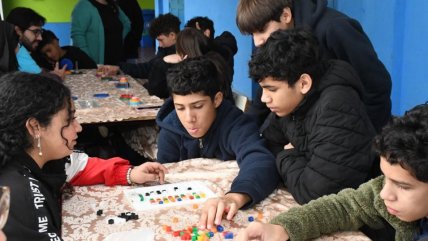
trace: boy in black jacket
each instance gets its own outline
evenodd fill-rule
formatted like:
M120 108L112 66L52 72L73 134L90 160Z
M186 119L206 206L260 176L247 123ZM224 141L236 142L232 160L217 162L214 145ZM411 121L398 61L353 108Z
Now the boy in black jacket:
M236 23L242 33L252 35L256 46L262 45L273 32L279 29L287 29L299 27L304 27L312 30L318 41L323 58L344 60L352 65L363 85L364 98L362 98L373 126L378 133L391 117L391 103L390 99L391 89L391 78L385 67L379 59L369 39L363 30L359 22L333 9L327 7L327 0L240 0L237 11ZM255 117L261 125L269 112L263 103L260 103L260 96L255 96L253 105L250 107L249 114Z
M310 32L298 29L275 31L268 40L253 56L249 64L250 68L250 77L259 83L263 91L261 99L272 112L266 121L266 128L262 131L271 149L277 156L277 167L286 186L297 202L302 204L327 194L335 193L347 187L356 188L371 177L371 169L375 157L371 150L371 142L375 132L366 113L364 104L361 100L363 89L354 70L348 63L339 60L321 61L317 46L317 41Z

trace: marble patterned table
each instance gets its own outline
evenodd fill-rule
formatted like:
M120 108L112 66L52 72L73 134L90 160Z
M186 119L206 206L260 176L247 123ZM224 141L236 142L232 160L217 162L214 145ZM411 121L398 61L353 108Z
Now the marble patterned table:
M74 194L63 202L63 238L67 241L89 240L94 241L103 240L110 234L118 232L147 228L153 229L155 236L155 240L181 240L165 232L162 226L169 225L174 230L184 229L189 226L197 224L202 205L196 208L192 205L177 206L169 208L157 209L141 212L134 210L125 197L123 191L135 187L127 186L106 187L101 185L84 187L75 187ZM166 182L173 183L195 180L201 181L219 196L227 192L234 178L239 170L236 161L222 161L199 158L166 165L169 171L166 177ZM266 222L281 212L298 205L287 191L283 188L279 188L266 199L249 210L240 210L231 222L223 220L222 224L226 230L231 231L236 235L240 229L248 225L248 217L252 216ZM341 232L322 237L316 240L329 241L337 240L366 241L371 240L359 232ZM139 220L132 220L119 224L107 224L107 218L129 211L139 214ZM218 233L209 240L223 240L222 236ZM97 216L96 211L103 208L103 215Z
M121 94L131 94L139 98L142 102L141 106L155 106L159 107L163 104L163 100L155 96L150 96L145 88L130 76L123 76L127 78L130 88L116 88L117 81L104 80L96 76L96 70L81 70L82 74L71 74L66 76L65 80L65 84L71 89L72 95L75 99L76 113L78 121L82 124L104 123L111 122L133 121L140 120L154 120L159 108L149 109L139 109L132 107L125 101L120 100ZM95 97L96 94L108 94L108 97ZM122 76L115 76L114 79L117 80Z

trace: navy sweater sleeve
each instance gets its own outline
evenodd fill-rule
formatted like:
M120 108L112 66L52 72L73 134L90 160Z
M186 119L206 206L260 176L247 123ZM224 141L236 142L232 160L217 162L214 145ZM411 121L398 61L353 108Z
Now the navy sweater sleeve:
M243 115L235 121L230 126L229 131L225 131L223 137L226 140L221 140L227 145L226 148L235 153L240 170L238 175L233 182L231 188L230 192L248 194L251 198L253 200L242 208L248 208L259 202L272 193L277 186L280 179L275 164L275 159L272 153L267 149L265 141L260 136L257 130L258 128L255 123Z
M161 129L159 133L158 140L158 144L157 161L161 163L165 163L174 162L180 161L180 148L181 144L180 141L180 136L166 129Z

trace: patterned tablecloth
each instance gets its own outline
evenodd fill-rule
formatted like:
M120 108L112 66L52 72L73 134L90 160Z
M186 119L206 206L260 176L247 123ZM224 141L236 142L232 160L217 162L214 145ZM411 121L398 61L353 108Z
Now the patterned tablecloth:
M62 235L66 241L76 241L80 240L91 241L104 240L108 235L113 233L146 228L152 229L155 234L155 240L181 240L164 231L163 226L168 224L174 230L184 229L198 223L201 206L188 205L159 209L155 209L143 212L134 210L125 197L123 191L130 188L136 188L126 186L108 187L100 185L84 187L75 187L74 194L63 202L63 231ZM166 177L166 182L173 183L195 180L200 180L216 194L220 196L229 190L232 181L239 171L236 161L221 161L209 159L193 159L166 165L170 172ZM237 234L239 229L248 225L248 217L252 216L266 222L279 213L290 208L298 205L287 191L283 188L279 188L266 199L251 209L238 212L232 222L223 220L222 225L226 230ZM338 240L367 241L371 240L359 232L342 232L316 239L325 241ZM108 219L123 212L136 212L139 216L139 220L132 220L119 224L108 224ZM216 233L210 240L224 240L220 233ZM103 208L103 215L97 216L96 211Z
M104 80L96 76L96 70L81 70L83 74L72 74L66 76L65 83L71 90L72 94L75 99L76 111L77 120L82 124L109 122L129 121L138 120L154 120L159 109L138 109L130 106L128 102L119 99L122 94L131 94L139 98L142 102L140 106L159 106L163 104L163 100L155 96L150 96L145 88L130 76L125 76L129 83L130 88L117 88L116 85L121 76L113 77L117 81ZM104 94L108 94L107 98ZM98 97L94 96L98 94Z

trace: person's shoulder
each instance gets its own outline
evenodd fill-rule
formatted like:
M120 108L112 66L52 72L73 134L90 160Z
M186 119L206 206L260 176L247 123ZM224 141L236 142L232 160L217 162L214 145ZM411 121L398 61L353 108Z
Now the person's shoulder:
M250 116L246 115L237 107L227 100L223 100L223 102L220 108L218 109L217 118L219 118L218 122L221 123L221 126L226 127L228 126L235 129L236 128L245 128L257 130L258 128L256 123Z

